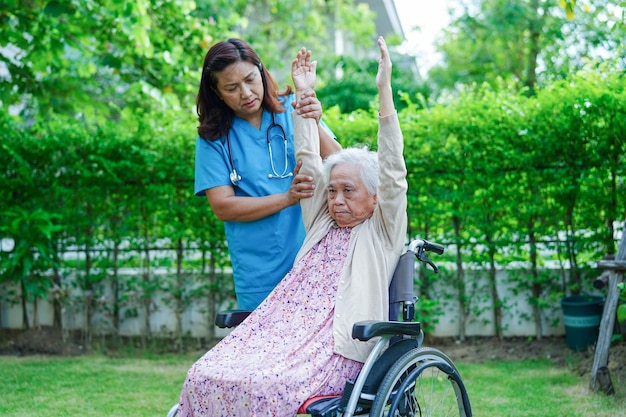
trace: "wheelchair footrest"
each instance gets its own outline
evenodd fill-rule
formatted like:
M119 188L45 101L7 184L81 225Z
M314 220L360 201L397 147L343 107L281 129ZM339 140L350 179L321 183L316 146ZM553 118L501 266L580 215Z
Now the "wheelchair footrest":
M308 400L302 405L298 411L298 414L309 414L313 417L329 417L333 415L332 413L338 410L341 400L341 396L332 395L334 396L325 396L315 397Z

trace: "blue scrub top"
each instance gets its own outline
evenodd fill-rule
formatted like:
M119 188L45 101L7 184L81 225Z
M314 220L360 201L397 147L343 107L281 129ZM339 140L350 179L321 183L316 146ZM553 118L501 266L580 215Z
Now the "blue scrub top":
M300 205L296 204L260 220L248 222L225 222L225 229L232 266L236 293L241 294L259 292L269 293L291 268L296 255L305 236ZM236 169L241 179L234 188L236 196L262 196L286 192L290 187L293 177L281 178L269 178L268 175L273 173L271 165L267 140L267 130L272 123L272 114L264 109L260 131L241 118L235 117L229 133L232 151L232 158ZM232 168L226 137L210 142L198 137L196 144L195 177L195 194L204 198L206 189L224 185L232 186L230 179ZM295 99L295 95L283 96L284 113L275 113L275 122L283 127L287 141L287 172L292 174L296 163L291 113L293 109L291 104ZM275 171L281 175L285 169L284 142L276 134L279 129L273 128L272 133L271 147Z

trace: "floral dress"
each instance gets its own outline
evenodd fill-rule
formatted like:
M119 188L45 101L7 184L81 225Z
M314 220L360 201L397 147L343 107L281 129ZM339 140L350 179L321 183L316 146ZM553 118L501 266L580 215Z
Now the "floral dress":
M354 380L363 364L333 353L333 321L335 297L349 243L351 229L333 227L323 239L317 244L298 262L260 306L239 326L195 363L188 372L181 395L179 416L184 417L199 416L222 417L293 417L301 404L311 397L342 393L346 380Z

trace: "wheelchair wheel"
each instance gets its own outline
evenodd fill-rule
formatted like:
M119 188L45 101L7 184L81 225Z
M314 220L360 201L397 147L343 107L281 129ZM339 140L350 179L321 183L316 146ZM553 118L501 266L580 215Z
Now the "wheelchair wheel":
M179 408L179 404L178 403L173 406L172 406L167 415L167 417L175 417L178 413Z
M471 410L466 390L459 374L453 362L442 352L434 348L422 347L408 352L398 359L386 374L373 401L369 417L415 416L422 417L449 417L454 416L471 417Z

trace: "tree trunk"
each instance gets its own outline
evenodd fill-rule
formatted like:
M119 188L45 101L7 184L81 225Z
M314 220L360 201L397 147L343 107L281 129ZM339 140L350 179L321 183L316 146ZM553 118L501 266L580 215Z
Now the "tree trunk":
M619 156L617 150L615 150L610 157L612 161L610 173L611 195L606 221L607 227L606 242L606 253L609 255L615 255L615 246L613 240L614 232L614 222L617 216L618 207L617 202L617 178L619 174L616 172L619 161ZM614 149L618 149L616 145Z
M23 324L23 328L27 331L30 327L27 308L27 293L25 283L25 278L23 278L20 282L21 290L22 318Z
M460 219L454 215L453 220L456 242L457 242L456 261L457 270L456 281L456 286L458 293L457 299L459 311L459 323L458 336L460 341L466 341L467 304L466 301L466 293L464 271L462 259L462 248L460 232Z
M83 335L84 343L85 346L91 346L91 338L92 304L94 300L93 287L91 283L91 277L90 275L92 262L90 250L90 246L86 243L85 252L85 283L84 281L85 293L84 299L85 307L85 319Z
M499 340L503 340L503 324L502 301L499 296L497 288L497 271L495 263L495 256L496 250L491 237L487 236L489 263L489 282L494 315L494 328L496 336Z
M582 281L577 263L577 258L576 241L573 216L574 208L574 204L573 202L568 206L565 224L566 234L566 244L567 258L569 262L569 282L570 288L573 294L579 294L582 290Z
M41 329L38 313L38 297L34 296L36 297L33 297L33 328L37 329Z
M61 292L57 292L58 296L52 297L53 311L53 327L61 329L63 334L62 306L62 301ZM61 279L59 271L57 266L55 265L53 269L54 276L53 281L56 288L61 289Z
M152 336L151 329L151 309L153 290L152 292L151 277L151 267L150 248L149 215L142 209L142 234L143 246L142 250L144 254L143 259L143 269L141 285L141 302L144 314L144 321L143 330L141 333L141 341L142 347L146 347Z
M528 40L529 48L529 52L527 57L526 70L526 78L524 83L528 88L531 95L535 95L535 86L537 78L536 74L537 62L541 47L540 46L540 39L543 20L539 13L539 0L532 0L531 5L533 12L533 18L529 19L529 28L528 26L529 36Z
M112 310L113 336L114 342L118 347L120 344L120 310L119 277L118 273L119 265L119 242L115 241L113 248L113 263L112 280L111 284L112 288Z
M142 296L144 315L144 330L142 340L142 346L145 348L151 339L151 308L152 298L150 280L151 280L150 273L151 269L150 262L150 250L148 240L144 239L144 270L142 278L143 282L142 289Z
M182 272L183 252L183 243L181 238L177 239L176 258L176 285L175 306L176 322L175 335L177 348L179 353L183 353L183 332L182 315L184 307L183 302L183 292L185 284Z
M539 302L543 290L541 285L539 282L539 278L537 260L537 247L536 236L534 232L534 221L531 219L528 224L528 231L530 250L531 271L532 283L531 289L533 316L535 324L535 333L537 340L541 340L543 336L542 316Z

